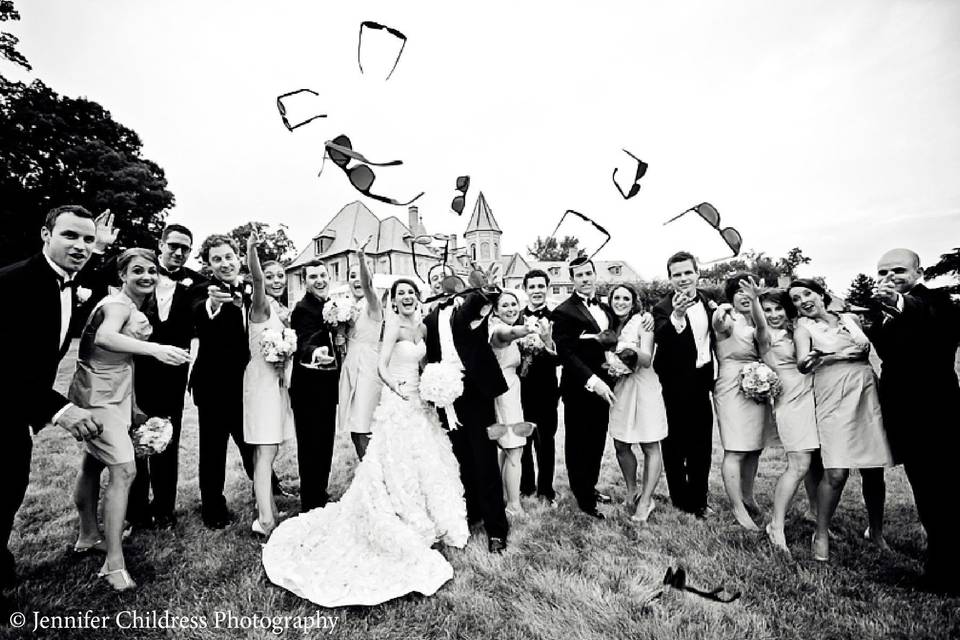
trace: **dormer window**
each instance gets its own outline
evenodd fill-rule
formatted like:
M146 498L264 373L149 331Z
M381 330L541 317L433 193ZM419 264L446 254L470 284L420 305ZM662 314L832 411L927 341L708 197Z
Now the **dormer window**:
M551 276L559 276L560 271L559 267L549 267L549 272Z
M611 274L615 276L617 276L621 275L621 266L619 265L613 265L608 268L608 269Z

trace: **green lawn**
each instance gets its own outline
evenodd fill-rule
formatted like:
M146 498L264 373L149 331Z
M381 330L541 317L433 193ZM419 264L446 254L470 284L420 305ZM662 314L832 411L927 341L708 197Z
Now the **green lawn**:
M465 550L446 550L456 575L435 597L410 596L377 607L319 610L320 616L333 616L337 625L329 635L344 638L797 638L960 637L960 599L945 599L913 589L922 559L922 534L902 468L887 472L887 539L896 553L882 557L860 539L866 524L857 477L851 478L835 520L831 565L814 563L808 545L813 525L802 519L803 503L798 501L787 522L787 536L796 561L787 561L773 552L763 536L742 531L727 513L718 465L721 451L715 443L711 491L718 515L704 524L669 507L664 480L657 491L657 506L647 527L634 527L621 513L601 523L579 515L567 497L555 512L530 504L528 516L513 525L507 554L489 555L482 532L476 532ZM117 595L95 579L100 558L74 558L69 550L77 535L72 489L79 456L76 443L60 429L45 429L35 441L31 486L10 540L23 579L13 598L28 620L25 629L0 628L2 637L110 638L171 637L184 638L279 637L271 631L215 628L216 616L317 616L318 608L267 582L260 564L259 545L249 528L254 512L251 490L234 449L229 452L227 497L239 521L223 531L207 531L200 521L197 482L197 421L192 407L184 418L178 527L173 531L141 531L126 542L128 568L141 586L135 591ZM666 567L683 563L693 586L708 587L723 583L744 593L734 605L715 604L673 591L654 600ZM131 611L203 618L208 628L188 630L116 630L114 615ZM88 611L109 617L108 631L32 631L34 613L50 616ZM356 461L348 435L338 435L331 489L338 496L350 481ZM773 483L783 467L782 450L772 450L763 455L757 491L761 506L769 513ZM611 445L607 447L601 486L621 501L624 495ZM296 458L291 446L282 452L277 469L287 485L296 486ZM63 363L59 383L65 386L73 367L72 355ZM296 512L298 501L286 498L280 508ZM566 477L561 463L557 487L566 492ZM304 631L293 627L279 636L300 637Z

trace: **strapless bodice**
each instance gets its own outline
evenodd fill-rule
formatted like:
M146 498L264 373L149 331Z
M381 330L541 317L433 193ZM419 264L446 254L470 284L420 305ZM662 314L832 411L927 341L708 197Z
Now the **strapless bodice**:
M426 346L423 340L416 344L407 340L402 340L395 343L388 367L391 377L397 382L404 382L404 393L413 391L419 388L419 364L426 354Z

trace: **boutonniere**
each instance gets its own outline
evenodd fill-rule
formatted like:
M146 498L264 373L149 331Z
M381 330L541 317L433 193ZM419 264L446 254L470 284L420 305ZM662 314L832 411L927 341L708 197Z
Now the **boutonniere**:
M243 294L246 296L251 296L252 294L252 286L250 283L246 283L243 287Z
M83 304L87 302L90 298L92 294L91 290L85 287L80 286L76 288L76 299L78 304Z
M716 302L708 298L707 303L708 307L711 311L715 311L719 308Z
M190 287L193 285L193 281L191 278L187 277L180 280L179 283L185 287Z

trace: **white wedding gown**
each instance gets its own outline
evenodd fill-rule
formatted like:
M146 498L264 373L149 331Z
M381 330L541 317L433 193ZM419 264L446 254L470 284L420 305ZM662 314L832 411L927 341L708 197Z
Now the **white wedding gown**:
M418 366L425 353L425 342L399 341L395 345L388 368L394 380L404 382L401 390L409 397L406 401L385 388L373 416L371 442L350 486L340 501L305 513L280 523L263 549L263 564L270 581L323 607L378 604L409 593L434 594L453 574L453 569L440 552L430 547L437 541L462 549L469 535L458 464L445 431L441 428L435 411L420 399Z

